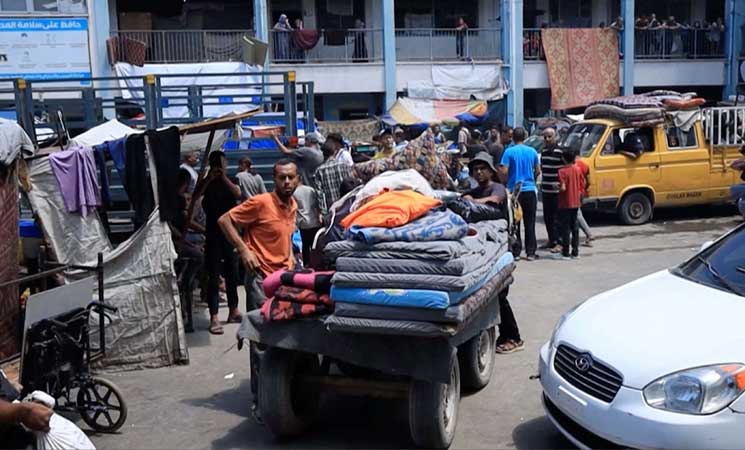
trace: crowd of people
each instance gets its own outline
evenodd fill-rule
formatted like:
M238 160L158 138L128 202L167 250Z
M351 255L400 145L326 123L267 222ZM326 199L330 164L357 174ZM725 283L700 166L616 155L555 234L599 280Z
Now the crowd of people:
M635 53L637 57L671 56L686 57L709 57L721 56L724 51L724 38L725 26L724 21L721 17L711 21L679 21L673 14L664 19L658 19L656 14L652 14L640 16L634 20L635 40ZM527 31L524 37L524 53L526 58L544 58L540 33ZM601 21L597 27L614 29L619 32L619 49L622 57L624 52L622 34L625 28L624 18L620 16L608 24ZM550 25L544 22L540 28L562 27L562 24Z

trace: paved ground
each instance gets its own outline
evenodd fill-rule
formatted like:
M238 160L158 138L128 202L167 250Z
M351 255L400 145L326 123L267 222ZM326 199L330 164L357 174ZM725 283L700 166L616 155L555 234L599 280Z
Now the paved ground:
M527 378L536 372L538 349L549 337L555 323L561 314L586 298L639 277L674 265L691 255L706 241L718 236L738 223L731 210L703 208L660 212L653 223L638 227L620 227L612 217L598 216L590 219L598 239L594 248L582 248L580 261L560 261L545 259L534 262L520 262L510 298L527 347L524 352L499 357L492 381L483 391L462 399L455 448L571 448L571 444L558 433L544 416L539 402L540 384ZM91 436L97 447L106 449L205 448L225 449L278 447L295 448L385 448L411 447L403 402L340 398L325 398L322 408L322 419L314 432L297 441L280 443L274 441L265 429L254 424L249 414L248 352L235 350L233 336L237 325L227 325L224 337L213 337L206 332L206 312L200 311L199 332L189 335L191 364L187 366L110 375L124 392L129 404L129 419L120 434ZM546 236L541 224L538 237Z

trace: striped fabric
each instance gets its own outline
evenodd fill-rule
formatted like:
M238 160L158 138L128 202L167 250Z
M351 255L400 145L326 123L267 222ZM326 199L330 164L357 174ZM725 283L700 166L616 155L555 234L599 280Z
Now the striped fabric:
M17 201L18 195L16 174L14 170L5 180L0 180L0 282L10 281L18 277L18 264L17 266L19 236L18 225L18 210ZM17 285L0 288L0 360L20 352L18 337L19 326L18 322L19 316L19 294Z
M556 147L554 149L544 150L541 153L540 159L542 179L541 186L542 193L555 194L560 194L558 170L563 166L562 151Z

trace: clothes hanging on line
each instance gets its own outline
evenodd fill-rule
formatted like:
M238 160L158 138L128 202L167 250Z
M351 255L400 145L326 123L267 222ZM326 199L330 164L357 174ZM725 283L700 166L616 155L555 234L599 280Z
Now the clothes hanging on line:
M149 140L151 152L153 156L157 175L160 218L163 221L171 221L179 215L178 206L178 175L180 167L180 155L181 143L179 129L174 126L163 130L152 130L145 133Z
M79 147L75 147L68 150L54 153L50 155L49 160L51 167L60 189L66 209L70 213L79 213L84 217L101 204L99 183L97 178L96 165L92 150Z
M135 214L133 218L135 229L139 229L147 220L154 208L154 198L151 184L148 173L148 165L146 155L145 136L141 134L127 136L125 147L126 147L125 162L126 167L125 176L123 182L126 192Z

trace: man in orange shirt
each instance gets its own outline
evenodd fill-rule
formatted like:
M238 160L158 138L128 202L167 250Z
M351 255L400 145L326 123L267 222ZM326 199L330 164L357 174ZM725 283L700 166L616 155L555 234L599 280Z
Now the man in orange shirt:
M266 299L262 286L263 278L280 269L294 269L291 239L295 229L297 204L292 196L299 183L298 169L296 164L288 159L280 159L273 167L274 192L254 196L224 214L219 220L219 224L228 241L236 248L246 269L245 283L247 308L250 310L259 308ZM250 350L251 372L251 389L253 394L252 411L257 421L262 422L257 399L260 358L256 345L252 343Z

